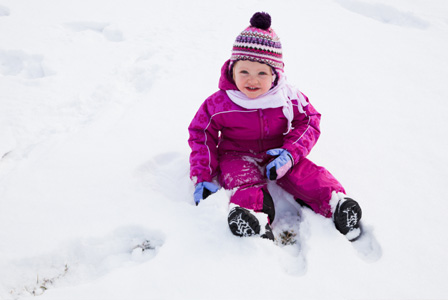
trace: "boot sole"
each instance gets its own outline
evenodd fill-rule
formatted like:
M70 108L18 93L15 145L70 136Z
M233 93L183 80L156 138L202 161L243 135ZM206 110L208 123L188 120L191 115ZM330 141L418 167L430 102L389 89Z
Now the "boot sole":
M234 207L229 214L228 219L229 228L234 235L242 237L252 236L260 233L260 226L259 222L256 217L252 215L249 211L243 208L239 207Z

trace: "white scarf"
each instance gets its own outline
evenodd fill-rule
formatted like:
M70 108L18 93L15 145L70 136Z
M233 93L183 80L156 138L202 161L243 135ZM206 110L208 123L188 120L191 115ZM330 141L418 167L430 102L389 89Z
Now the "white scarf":
M304 113L302 106L306 106L308 103L300 91L296 88L288 83L287 84L286 77L281 73L277 86L271 89L264 94L254 99L248 97L240 91L232 90L227 90L226 92L230 99L236 104L247 109L261 109L282 107L283 114L284 114L288 121L288 130L283 134L286 135L293 129L292 125L292 121L294 117L293 106L291 100L297 100L299 103L299 112Z

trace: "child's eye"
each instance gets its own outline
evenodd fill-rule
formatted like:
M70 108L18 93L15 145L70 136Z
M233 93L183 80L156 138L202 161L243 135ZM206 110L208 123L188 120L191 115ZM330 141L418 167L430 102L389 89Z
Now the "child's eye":
M249 71L243 70L239 72L242 74L250 74L247 72Z
M265 72L260 72L259 75L267 75L267 73Z

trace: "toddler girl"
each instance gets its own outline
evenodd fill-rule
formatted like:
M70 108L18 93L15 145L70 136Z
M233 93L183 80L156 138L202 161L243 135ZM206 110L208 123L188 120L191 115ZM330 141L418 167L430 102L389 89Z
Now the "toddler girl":
M189 126L189 144L192 150L190 157L190 176L195 184L194 200L196 204L218 190L220 185L231 192L228 221L231 232L238 236L249 236L258 234L265 238L274 239L270 225L275 219L275 206L267 188L267 180L272 180L289 193L301 204L309 207L315 212L333 220L337 229L351 241L357 239L361 233L359 223L362 212L357 202L345 196L344 187L324 168L316 165L306 158L317 141L320 134L319 126L320 115L309 102L308 98L297 89L288 83L284 74L281 43L271 26L271 17L266 13L255 13L250 21L251 25L238 35L233 46L231 58L222 67L218 91L205 100Z

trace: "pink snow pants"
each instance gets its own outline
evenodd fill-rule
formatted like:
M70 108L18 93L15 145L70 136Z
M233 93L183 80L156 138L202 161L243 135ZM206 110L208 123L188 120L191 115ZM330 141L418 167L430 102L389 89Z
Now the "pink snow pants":
M221 184L225 189L235 191L230 199L230 202L245 208L253 210L257 212L261 212L263 208L263 191L267 192L266 164L273 159L273 157L263 153L255 155L249 154L242 155L240 152L227 152L220 155L219 161L220 171L219 179ZM306 158L303 158L287 172L285 176L277 180L277 184L290 194L296 199L299 199L317 213L327 217L332 217L331 208L329 202L333 191L345 193L344 189L340 183L324 168L316 165Z

